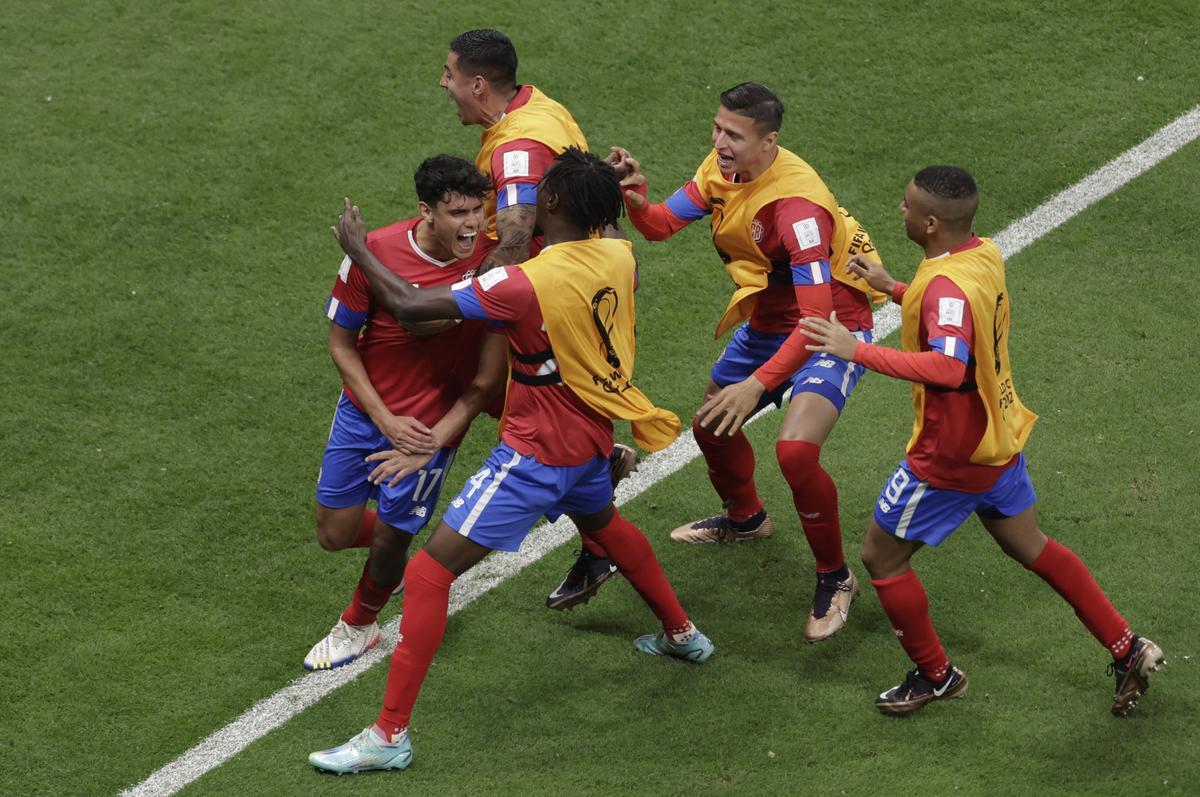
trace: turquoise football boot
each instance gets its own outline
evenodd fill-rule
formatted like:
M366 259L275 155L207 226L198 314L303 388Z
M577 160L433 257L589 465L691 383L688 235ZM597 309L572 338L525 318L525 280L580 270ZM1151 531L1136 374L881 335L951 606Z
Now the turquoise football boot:
M635 639L634 646L638 651L651 655L667 655L682 659L696 664L700 664L708 660L715 651L715 647L708 637L696 629L688 639L681 643L674 643L667 639L665 632L660 631L657 635L645 635Z
M310 754L309 763L316 768L339 774L353 773L376 770L406 769L412 761L412 745L407 732L399 742L389 744L375 734L372 728L368 727L343 745Z

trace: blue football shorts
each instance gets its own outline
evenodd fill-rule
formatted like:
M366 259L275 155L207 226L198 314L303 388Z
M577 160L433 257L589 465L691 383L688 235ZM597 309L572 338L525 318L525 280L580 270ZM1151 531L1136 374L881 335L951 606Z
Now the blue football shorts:
M331 509L340 509L376 500L378 505L378 518L389 526L413 534L418 533L434 512L445 476L452 464L456 449L441 448L423 469L406 477L394 486L371 484L367 478L377 463L368 463L365 458L371 454L392 449L392 445L365 413L355 406L343 391L336 409L317 484L317 499L320 504Z
M503 442L493 450L483 465L466 483L460 492L450 503L443 517L444 522L463 536L487 548L503 551L517 551L530 530L542 515L553 521L563 514L594 514L611 504L613 491L607 457L597 456L581 465L570 467L547 466L530 456L521 455Z
M755 411L771 404L782 406L785 392L791 387L793 397L800 393L811 392L824 396L841 412L849 395L865 371L864 367L826 353L813 352L803 366L775 389L764 393ZM784 333L765 333L752 329L747 322L737 329L711 371L711 378L718 386L723 387L745 380L776 353L788 335ZM866 330L852 333L858 340L869 343L873 340L872 331Z
M901 539L919 541L936 547L960 527L973 512L985 518L1004 518L1016 516L1031 507L1036 501L1036 494L1029 476L1024 456L1022 452L988 491L973 493L933 487L915 476L909 468L906 460L902 461L881 492L874 511L874 521L885 531Z

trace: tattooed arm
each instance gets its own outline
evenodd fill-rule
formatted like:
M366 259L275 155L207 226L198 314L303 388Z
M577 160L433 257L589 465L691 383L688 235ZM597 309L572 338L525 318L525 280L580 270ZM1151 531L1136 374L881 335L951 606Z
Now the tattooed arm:
M519 264L528 259L530 254L530 244L533 234L536 212L535 206L528 204L516 204L498 211L496 215L496 225L499 242L480 267L477 273L483 273L497 266Z

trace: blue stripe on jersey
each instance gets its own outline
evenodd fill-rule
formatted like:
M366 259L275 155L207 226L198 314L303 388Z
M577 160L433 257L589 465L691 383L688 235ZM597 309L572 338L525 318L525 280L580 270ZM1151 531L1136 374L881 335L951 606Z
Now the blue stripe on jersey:
M533 183L510 183L497 193L497 210L502 210L508 207L521 204L530 205L536 205L537 193L537 185Z
M964 363L969 365L970 348L967 342L962 338L951 336L934 338L930 342L930 346L932 350L937 351L947 356L952 357Z
M708 215L711 211L698 205L687 195L685 187L680 187L671 197L667 199L665 204L672 214L682 221L691 222Z
M464 319L482 319L486 320L488 316L472 286L474 280L464 280L452 286L452 294Z
M831 283L831 269L829 261L822 260L808 263L791 265L792 286L810 286Z
M334 297L330 296L325 309L325 314L328 319L342 327L356 331L362 328L368 318L368 311L357 311L349 309Z

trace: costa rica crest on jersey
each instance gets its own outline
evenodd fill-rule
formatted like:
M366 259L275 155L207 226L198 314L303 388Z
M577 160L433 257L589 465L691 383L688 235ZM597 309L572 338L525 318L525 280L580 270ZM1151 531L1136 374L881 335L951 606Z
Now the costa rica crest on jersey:
M764 226L759 219L755 218L751 224L751 235L755 243L761 243L765 231Z

